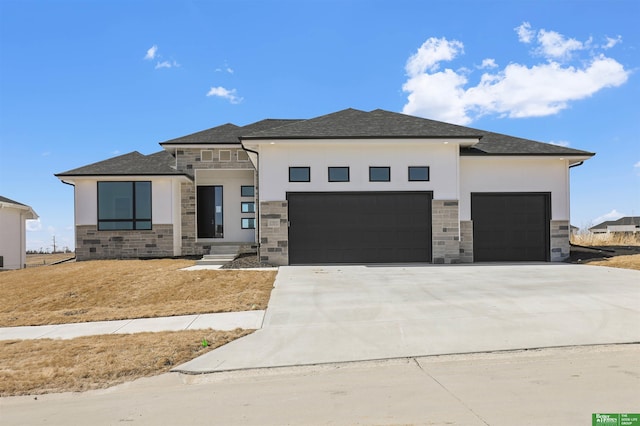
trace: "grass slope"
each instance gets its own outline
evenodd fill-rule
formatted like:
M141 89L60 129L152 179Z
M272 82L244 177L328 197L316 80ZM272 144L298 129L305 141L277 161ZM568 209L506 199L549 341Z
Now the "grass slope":
M183 271L179 269L193 265L194 261L162 259L158 260L114 260L75 262L43 267L4 272L0 273L0 327L55 324L219 312L245 311L266 308L276 275L276 271L253 271L219 270Z
M208 351L252 332L238 329L233 331L191 330L178 332L144 333L125 335L105 335L81 337L69 340L55 340L49 339L0 341L0 397L19 395L33 395L56 392L81 391L108 387L139 378L163 373ZM206 339L210 346L203 348L202 339Z

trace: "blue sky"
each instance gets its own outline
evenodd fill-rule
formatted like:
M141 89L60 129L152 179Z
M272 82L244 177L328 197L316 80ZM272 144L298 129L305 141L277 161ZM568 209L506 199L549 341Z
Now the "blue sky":
M28 226L27 241L29 249L50 249L55 234L58 246L73 247L73 189L59 181L53 174L135 150L148 154L160 150L159 142L229 122L242 125L266 118L309 118L350 107L366 110L381 108L596 152L597 156L571 171L572 223L580 227L623 215L640 215L640 76L639 1L403 1L288 1L147 1L143 0L67 1L0 0L0 195L31 205L41 218Z

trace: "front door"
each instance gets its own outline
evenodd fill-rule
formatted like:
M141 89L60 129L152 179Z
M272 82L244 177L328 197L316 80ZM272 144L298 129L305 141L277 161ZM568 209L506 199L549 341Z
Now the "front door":
M223 186L197 186L197 234L198 238L223 238Z

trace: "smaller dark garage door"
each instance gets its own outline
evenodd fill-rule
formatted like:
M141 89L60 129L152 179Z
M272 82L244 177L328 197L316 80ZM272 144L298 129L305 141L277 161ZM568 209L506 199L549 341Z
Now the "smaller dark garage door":
M474 261L549 261L549 249L550 193L473 193L471 197L471 213L473 224Z
M289 205L289 260L291 264L412 262L431 262L431 206L432 192L345 192L343 193L287 193Z

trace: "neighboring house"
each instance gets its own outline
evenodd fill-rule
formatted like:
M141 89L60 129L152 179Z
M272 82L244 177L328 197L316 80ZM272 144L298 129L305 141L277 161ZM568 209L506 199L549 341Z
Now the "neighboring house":
M75 186L76 255L78 259L196 255L208 253L212 246L228 244L258 245L261 261L277 264L416 262L451 263L482 261L560 261L569 256L569 169L592 157L593 153L381 110L367 112L349 109L307 120L265 120L242 127L228 124L161 143L163 151L147 156L134 152L55 175L60 179Z
M25 267L26 263L26 220L33 219L38 219L38 216L31 207L4 197L0 195L0 270L5 269L19 269Z
M593 233L606 233L625 232L629 232L633 233L640 232L640 217L633 216L631 217L623 217L617 220L613 221L606 221L599 224L588 229Z

